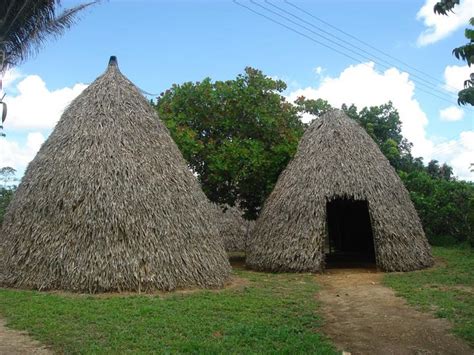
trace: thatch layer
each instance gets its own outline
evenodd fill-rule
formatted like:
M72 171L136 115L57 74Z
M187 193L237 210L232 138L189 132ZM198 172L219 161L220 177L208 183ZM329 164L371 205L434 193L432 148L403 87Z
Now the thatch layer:
M216 227L212 222L213 210L166 128L137 88L122 74L112 59L107 71L89 86L65 111L53 132L28 167L24 177L6 214L0 236L0 251L3 255L0 283L5 286L39 289L56 289L85 292L169 290L193 286L206 287L222 287L230 272L230 266Z
M243 213L237 206L222 205L214 204L217 222L217 226L219 230L221 238L223 239L226 252L245 252L247 248L247 242L252 229L256 225L254 221L247 220L243 217Z
M269 197L254 228L247 255L247 265L258 270L287 271L321 271L324 267L324 244L327 232L326 219L326 203L337 198L345 198L367 201L374 238L376 262L379 268L388 271L408 271L430 266L433 262L429 245L425 236L419 219L408 193L395 171L365 130L339 110L334 110L313 122L304 134L294 158L280 176L274 190Z

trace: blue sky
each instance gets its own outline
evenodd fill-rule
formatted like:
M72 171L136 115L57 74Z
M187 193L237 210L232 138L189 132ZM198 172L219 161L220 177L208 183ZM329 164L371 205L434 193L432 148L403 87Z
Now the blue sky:
M474 15L474 0L462 0L457 13L445 18L432 14L432 0L357 1L353 0L290 1L296 5L417 69L429 74L430 79L412 69L401 66L388 65L391 69L371 63L371 58L360 58L363 64L346 57L236 5L231 0L197 1L109 0L90 8L82 14L80 21L59 39L48 41L37 55L5 76L4 85L10 112L5 127L7 135L0 143L0 165L13 165L22 174L27 162L33 158L42 141L49 135L64 106L88 84L104 71L110 54L117 55L121 70L142 90L158 94L176 83L201 80L208 76L215 80L232 79L248 65L260 69L267 75L285 80L288 84L287 96L292 99L301 94L310 97L323 97L335 105L354 102L359 106L377 104L392 99L401 113L405 134L414 144L414 152L428 159L433 158L450 163L460 178L474 180L467 167L474 159L474 108L459 110L451 93L442 88L447 79L452 86L467 78L468 70L450 54L453 48L465 42L463 31L467 24L466 17ZM302 13L282 1L270 1L317 26L359 46L354 40ZM319 41L325 40L262 9L248 0L238 0L243 4L285 23ZM437 87L426 88L414 74L436 83ZM426 94L422 89L443 96L447 101ZM78 1L62 1L64 7L75 5ZM400 64L393 59L374 53L395 65ZM435 33L420 37L427 30ZM272 8L262 0L258 4Z

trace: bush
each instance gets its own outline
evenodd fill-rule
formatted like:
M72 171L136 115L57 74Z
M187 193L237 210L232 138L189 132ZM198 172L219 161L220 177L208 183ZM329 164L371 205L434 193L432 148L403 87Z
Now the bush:
M424 171L414 171L410 173L400 172L400 176L408 190L422 222L425 231L430 242L434 245L449 243L454 240L461 243L468 241L474 246L474 184L469 182L434 178Z
M431 245L435 246L446 247L454 246L459 244L457 240L454 237L450 236L431 236L429 239Z
M9 204L13 196L14 190L15 189L9 189L2 187L0 187L0 225L2 224L4 215Z

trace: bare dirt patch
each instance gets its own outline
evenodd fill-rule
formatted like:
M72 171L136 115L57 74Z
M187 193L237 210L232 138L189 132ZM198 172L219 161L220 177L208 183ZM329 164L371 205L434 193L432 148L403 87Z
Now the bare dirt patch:
M339 349L355 354L474 354L474 350L461 340L450 333L451 324L447 321L435 318L429 314L420 312L411 307L401 298L396 296L393 290L382 285L381 280L384 274L378 272L374 269L333 269L315 277L322 286L322 290L318 293L317 297L321 304L325 318L324 333L331 338Z
M17 355L35 354L36 355L48 355L53 353L38 342L30 338L27 333L9 329L5 327L5 322L0 318L0 354Z

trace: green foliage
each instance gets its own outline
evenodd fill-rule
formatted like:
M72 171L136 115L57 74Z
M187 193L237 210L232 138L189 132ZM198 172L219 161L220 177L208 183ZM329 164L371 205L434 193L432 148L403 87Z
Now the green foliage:
M33 337L50 346L57 353L111 354L132 353L182 353L217 354L231 353L252 354L268 353L299 354L337 354L336 350L320 333L321 320L317 313L320 308L314 296L318 288L311 274L269 274L236 270L242 285L219 291L196 290L192 292L150 295L109 296L97 296L54 294L28 291L0 290L0 313L7 321L9 327L28 331Z
M451 236L438 236L434 235L436 236L430 236L430 243L432 246L447 247L453 247L459 244L458 240Z
M299 112L303 112L308 113L317 117L319 117L332 109L332 106L325 100L319 98L315 100L313 99L307 99L303 96L301 96L296 99L294 103L297 107Z
M474 29L467 28L465 31L465 36L469 41L467 44L454 49L453 53L457 59L461 60L466 61L469 67L474 63ZM459 92L458 97L458 103L462 105L468 104L468 103L474 106L474 73L471 73L470 78L464 81L464 89ZM474 17L470 19L470 25L474 27Z
M266 198L272 190L280 173L295 153L298 142L303 133L303 125L299 119L297 108L287 102L281 94L286 88L286 84L280 80L274 80L264 75L261 71L249 67L234 80L212 82L209 77L201 82L174 85L157 99L156 110L170 131L172 136L192 170L196 173L204 191L211 201L233 205L239 203L249 218L256 218Z
M451 167L445 163L444 164L440 166L438 161L436 160L431 160L428 164L426 168L427 173L432 177L435 178L447 180L451 180L452 179L453 171L452 167Z
M15 177L16 171L14 168L8 167L2 167L0 170L0 181L2 185L0 188L0 225L2 224L4 215L9 204L13 196L15 190L15 186L10 184L16 181Z
M448 180L441 178L433 178L427 171L414 171L410 173L400 172L400 177L409 191L413 202L422 221L424 229L431 242L436 241L438 244L443 236L449 239L453 238L460 242L470 241L474 245L474 183L452 180Z
M342 104L342 109L353 119L359 123L375 141L382 152L396 169L415 170L419 168L421 161L414 161L411 155L411 148L412 144L407 141L401 134L401 123L398 111L394 108L392 102L386 104L372 107L366 107L359 111L355 105L347 106Z
M434 312L439 318L446 318L454 324L454 332L474 346L474 297L472 297L474 289L474 250L460 247L450 248L433 247L433 253L439 261L438 265L433 268L409 273L392 273L384 275L384 283L388 286L394 288L397 294L407 299L410 304L415 305L426 311Z
M14 192L14 188L8 188L0 187L0 227L3 222L3 218L7 208L13 196Z
M469 67L474 63L474 29L467 28L465 31L465 36L469 42L462 46L453 49L453 55L460 60L466 61ZM458 105L465 105L469 104L474 106L474 73L470 73L470 78L464 81L464 89L458 92ZM449 12L453 12L453 8L461 2L458 0L442 0L434 5L434 12L441 15L449 15ZM474 16L469 21L470 26L474 26Z

